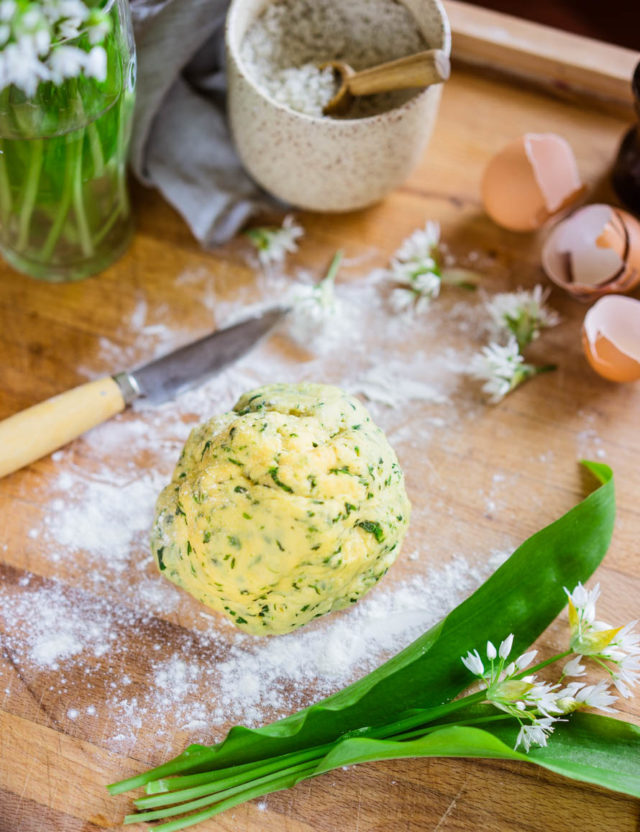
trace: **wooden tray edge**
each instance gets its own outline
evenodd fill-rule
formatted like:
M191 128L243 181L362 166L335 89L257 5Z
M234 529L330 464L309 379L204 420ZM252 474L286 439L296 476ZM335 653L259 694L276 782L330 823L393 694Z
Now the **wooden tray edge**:
M452 28L452 56L455 62L474 66L495 73L506 74L545 88L558 97L573 99L590 98L592 103L627 115L634 111L630 82L635 66L640 60L639 52L467 4L458 0L446 0L445 5Z

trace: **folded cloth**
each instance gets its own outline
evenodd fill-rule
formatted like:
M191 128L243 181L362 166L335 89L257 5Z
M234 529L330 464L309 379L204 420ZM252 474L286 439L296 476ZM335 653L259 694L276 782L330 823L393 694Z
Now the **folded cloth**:
M130 0L138 57L137 99L131 150L131 165L136 176L146 185L155 186L186 220L196 238L206 247L216 246L233 236L252 214L267 204L267 199L245 172L233 146L225 114L224 24L229 0Z

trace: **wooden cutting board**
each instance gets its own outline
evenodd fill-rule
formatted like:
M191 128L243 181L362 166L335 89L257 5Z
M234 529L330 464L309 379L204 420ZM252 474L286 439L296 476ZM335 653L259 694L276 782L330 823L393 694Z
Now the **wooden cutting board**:
M180 704L157 712L144 705L152 695L154 652L192 655L218 670L235 637L219 619L203 618L201 606L185 597L143 615L128 584L162 596L162 581L147 558L144 518L119 550L104 553L104 565L85 552L76 548L67 519L77 520L80 539L88 539L93 517L80 517L83 482L96 490L96 525L128 504L100 502L104 477L115 470L125 490L156 475L161 485L186 428L200 415L200 405L163 416L150 411L122 416L108 433L76 442L64 452L0 481L0 581L4 599L0 688L0 832L89 832L117 828L130 805L129 797L109 798L103 785L177 754L192 735L215 741L235 722L236 704L212 682L197 689L216 718L193 729L179 719ZM564 321L535 344L534 360L558 362L558 371L530 382L497 407L484 406L469 382L457 389L456 420L442 419L434 403L414 403L408 416L375 411L392 426L414 506L414 521L405 552L378 591L385 592L420 573L440 575L457 553L482 570L492 550L511 548L574 504L590 486L576 462L583 455L611 464L617 480L618 520L611 549L597 575L602 585L601 617L619 623L640 617L639 509L640 481L640 385L614 386L592 375L581 353L579 331L585 307L554 291L551 299ZM383 266L403 238L429 218L442 222L443 236L457 260L478 271L488 292L545 281L539 266L540 238L498 230L482 212L477 187L485 162L498 147L525 131L556 131L571 141L592 199L612 200L607 172L631 115L626 81L638 56L628 52L451 2L456 68L444 93L438 125L428 153L406 184L373 209L342 216L302 215L307 237L291 264L319 273L338 247L352 260L343 277L356 292L374 266ZM138 231L129 253L105 274L77 285L49 286L0 268L0 418L94 376L140 362L167 347L202 335L232 307L255 299L257 282L243 243L235 242L207 255L198 249L178 216L154 193L135 189ZM414 760L366 765L325 776L258 804L246 804L200 828L233 832L403 832L459 830L557 832L579 827L584 832L631 832L639 827L640 805L630 798L578 784L526 765L487 761ZM86 621L109 621L116 640L104 644L104 633L95 632L95 655L78 662L71 646L58 662L34 659L34 615L40 623L38 649L46 651L47 600L65 597L71 621L79 609L92 610ZM340 381L340 373L278 338L264 346L260 366L293 367L304 361L318 380ZM438 353L432 336L460 317L461 296L443 298L425 320L425 336L404 345L407 363L427 345ZM562 618L540 639L542 652L561 648L567 633ZM621 702L623 717L640 723L640 699ZM410 436L412 425L432 421L434 431L423 443ZM240 383L231 373L229 385L209 407L213 414ZM290 693L295 706L314 700L318 687ZM20 617L20 599L28 597L45 606ZM452 349L464 339L464 327L452 325ZM372 349L386 335L370 333Z

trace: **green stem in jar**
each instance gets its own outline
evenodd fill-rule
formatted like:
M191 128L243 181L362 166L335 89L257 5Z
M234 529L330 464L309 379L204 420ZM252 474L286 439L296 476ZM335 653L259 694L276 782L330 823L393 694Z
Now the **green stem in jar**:
M79 140L74 151L75 158L73 165L74 170L73 177L73 203L79 236L80 243L83 253L87 257L91 257L94 253L94 247L90 232L85 206L83 188L83 150L84 140Z
M54 219L40 254L40 259L44 262L48 262L51 258L56 245L61 234L70 209L73 191L75 169L74 168L74 157L76 152L74 148L74 140L68 135L65 158L65 170L64 183L59 205Z
M90 122L87 127L87 135L89 140L89 144L93 160L94 170L94 176L98 178L104 175L105 165L104 154L98 129L95 122Z
M98 247L111 230L123 211L119 203L103 225L98 233L94 235L93 240L95 246ZM126 216L125 212L124 216Z
M18 253L26 248L28 242L32 216L36 199L42 166L44 143L42 139L36 139L31 143L29 165L21 202L19 210L18 229L18 236L16 246Z

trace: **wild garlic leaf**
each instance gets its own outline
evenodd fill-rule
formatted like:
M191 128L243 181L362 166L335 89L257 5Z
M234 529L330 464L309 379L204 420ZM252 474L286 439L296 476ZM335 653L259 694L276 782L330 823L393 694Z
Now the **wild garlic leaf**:
M361 738L348 739L336 744L311 773L300 780L343 766L371 761L417 757L447 757L492 758L517 760L535 764L564 776L640 798L640 728L627 722L590 713L575 713L565 722L559 724L547 746L543 748L532 748L527 754L513 750L514 742L519 726L515 720L494 723L481 728L455 725L445 726L417 740L402 742Z

